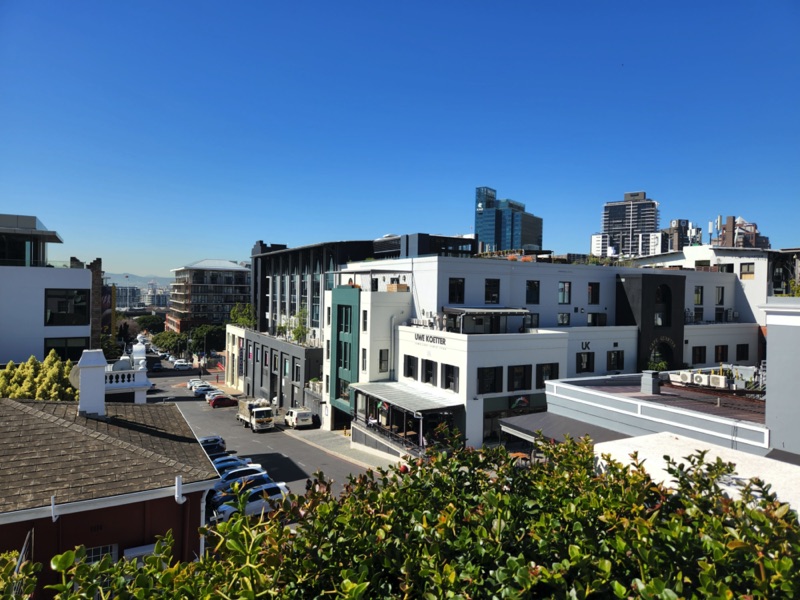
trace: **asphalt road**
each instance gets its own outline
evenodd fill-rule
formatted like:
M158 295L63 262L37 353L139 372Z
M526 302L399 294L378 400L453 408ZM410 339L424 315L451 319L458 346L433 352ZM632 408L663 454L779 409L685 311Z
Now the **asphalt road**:
M148 395L148 402L156 402L171 398L178 406L197 436L217 434L225 438L228 450L235 450L238 455L251 458L253 462L261 464L275 481L285 481L292 491L299 494L304 493L306 482L317 471L322 471L327 479L333 479L332 491L336 495L340 494L349 476L367 472L363 467L329 454L283 433L281 421L275 430L255 434L248 428L243 427L235 417L237 409L233 407L212 409L202 398L195 399L186 385L188 379L197 377L197 371L175 373L170 370L148 376L157 385L157 392ZM214 383L214 375L202 377Z

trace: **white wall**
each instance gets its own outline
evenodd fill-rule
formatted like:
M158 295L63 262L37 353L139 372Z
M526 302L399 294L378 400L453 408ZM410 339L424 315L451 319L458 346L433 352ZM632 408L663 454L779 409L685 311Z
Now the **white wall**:
M91 324L76 326L45 326L45 289L50 288L81 289L91 290L91 271L83 269L33 267L0 267L0 322L2 326L0 338L0 363L6 363L12 360L16 363L27 361L33 355L39 360L44 360L44 339L51 338L90 337ZM101 300L92 298L93 303Z

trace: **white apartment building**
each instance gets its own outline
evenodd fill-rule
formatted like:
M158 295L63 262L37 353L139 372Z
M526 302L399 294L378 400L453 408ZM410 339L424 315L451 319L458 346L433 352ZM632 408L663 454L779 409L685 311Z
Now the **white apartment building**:
M753 365L758 359L758 326L736 301L743 299L738 278L732 273L551 264L504 260L431 256L352 263L336 274L336 285L325 293L326 313L320 330L325 349L322 372L324 379L323 393L332 410L322 415L324 426L333 427L339 414L352 419L353 441L380 450L401 454L426 444L434 426L443 421L457 426L471 446L479 446L499 435L499 418L544 409L546 380L638 372L655 363L666 369L713 367L723 358ZM726 322L725 315L739 313L739 322ZM702 307L703 319L695 320Z

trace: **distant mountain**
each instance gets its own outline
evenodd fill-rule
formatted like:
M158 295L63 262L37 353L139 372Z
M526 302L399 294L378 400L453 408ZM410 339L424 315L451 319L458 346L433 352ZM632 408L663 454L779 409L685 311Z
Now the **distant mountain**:
M149 283L155 281L158 287L165 288L169 288L170 284L175 281L175 277L142 276L129 273L118 274L106 272L103 274L109 284L114 284L118 286L129 286L141 288L146 288Z

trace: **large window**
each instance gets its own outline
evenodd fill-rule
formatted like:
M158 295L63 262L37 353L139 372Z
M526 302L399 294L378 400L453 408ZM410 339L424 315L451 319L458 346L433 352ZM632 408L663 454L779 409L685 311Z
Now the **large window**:
M500 300L500 279L485 279L485 304L498 304Z
M745 280L750 280L755 278L755 263L742 263L740 266L740 279Z
M745 343L746 344L736 344L736 361L745 361L749 360L749 345Z
M422 377L422 382L431 384L432 385L437 385L437 363L433 361L425 359L422 359L422 369L421 373Z
M600 282L589 282L588 287L588 304L592 305L596 305L600 303Z
M45 312L44 321L46 326L65 326L86 325L90 324L89 305L89 289L45 289Z
M366 333L368 326L368 311L363 309L362 314L362 331Z
M706 363L706 346L693 346L692 349L692 364L697 365Z
M720 306L724 304L724 289L726 289L722 286L716 286L716 305Z
M624 352L620 350L607 351L607 371L624 371Z
M465 301L465 282L464 278L449 278L449 304L463 304Z
M607 313L593 313L589 312L591 313L587 313L587 326L606 326L607 322Z
M499 393L503 391L503 372L502 367L486 367L477 369L478 383L478 394Z
M703 304L703 286L695 286L694 291L694 302L695 306Z
M367 350L366 348L362 348L361 355L362 353L361 360L361 370L366 372L367 368Z
M404 376L417 380L417 375L418 361L417 357L408 355L404 355Z
M702 323L704 318L704 312L703 307L695 307L694 310L694 322L697 323Z
M571 304L571 282L562 281L558 283L558 304Z
M388 349L379 349L379 372L388 372L389 364L389 353Z
M549 380L558 379L559 375L559 363L547 363L545 364L537 364L536 369L536 389L543 389L545 386L545 382Z
M526 304L539 304L540 300L540 282L537 280L528 280L526 283Z
M580 352L576 354L576 373L587 373L594 372L594 352Z
M513 366L508 366L508 391L512 391L527 390L531 389L532 379L532 365L515 365Z
M338 367L346 370L350 370L350 358L351 344L348 342L339 340L337 343L338 353L337 359Z
M351 306L345 305L340 305L337 310L338 316L338 331L341 333L349 333L351 330L351 317L352 311Z
M71 360L76 364L80 359L84 349L89 349L89 337L78 337L76 338L46 338L44 341L44 356L47 356L51 350L55 350L56 352L63 361Z
M442 364L442 387L457 392L459 391L459 368L456 366L446 364Z
M716 345L715 348L715 359L714 359L716 363L722 363L728 361L728 345Z

